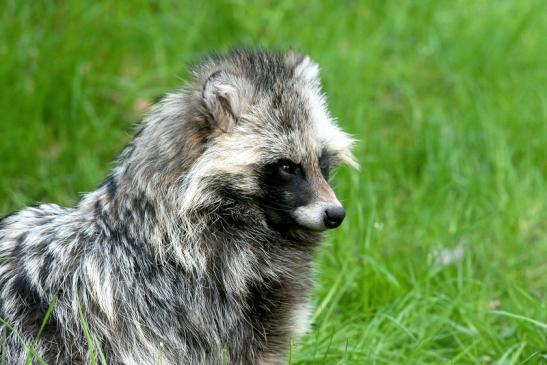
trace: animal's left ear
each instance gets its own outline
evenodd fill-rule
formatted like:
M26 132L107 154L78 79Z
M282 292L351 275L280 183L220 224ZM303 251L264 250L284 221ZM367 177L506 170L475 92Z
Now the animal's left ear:
M319 67L309 56L296 53L296 52L291 51L286 54L285 60L287 64L293 71L295 77L298 77L307 82L314 83L319 83Z
M212 118L211 123L214 127L219 129L227 133L231 132L237 124L239 119L248 107L250 103L252 92L250 84L244 78L227 71L220 70L215 72L210 75L203 85L202 94L203 101Z

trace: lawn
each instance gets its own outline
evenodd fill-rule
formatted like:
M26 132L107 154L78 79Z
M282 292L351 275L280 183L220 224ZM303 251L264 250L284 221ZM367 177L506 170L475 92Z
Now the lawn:
M332 114L359 140L355 152L362 167L360 172L341 167L334 179L337 192L349 215L342 227L330 234L316 257L316 288L311 299L316 306L311 333L294 343L290 355L291 364L547 364L547 2L543 0L485 1L291 1L253 2L250 6L241 0L208 2L142 1L35 1L3 0L0 11L0 215L37 201L72 205L81 193L95 188L110 168L112 159L130 139L134 124L141 119L148 105L186 80L186 65L201 54L243 45L283 49L292 47L308 53L319 63Z

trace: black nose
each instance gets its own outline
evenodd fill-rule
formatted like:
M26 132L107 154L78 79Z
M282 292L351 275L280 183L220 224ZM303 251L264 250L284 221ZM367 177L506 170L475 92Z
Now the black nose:
M334 206L326 209L325 212L324 217L324 221L325 227L330 228L335 228L339 226L342 222L345 216L345 211L343 207L341 206Z

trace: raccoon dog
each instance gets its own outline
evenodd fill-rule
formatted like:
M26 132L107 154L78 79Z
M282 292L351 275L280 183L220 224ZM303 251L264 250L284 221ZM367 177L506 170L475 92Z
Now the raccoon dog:
M82 364L105 359L108 364L182 364L282 364L291 338L305 331L313 253L325 229L338 227L346 215L328 182L330 169L340 163L356 164L350 151L352 139L337 127L327 111L318 76L318 67L306 56L237 49L224 56L207 57L194 69L192 80L184 89L169 95L153 108L128 146L122 151L113 170L97 189L83 196L74 208L64 208L51 204L28 207L0 221L0 342L0 363L19 364L40 359L51 364Z

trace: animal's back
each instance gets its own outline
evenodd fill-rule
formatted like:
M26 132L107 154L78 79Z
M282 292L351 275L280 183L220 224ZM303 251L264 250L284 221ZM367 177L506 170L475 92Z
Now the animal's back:
M78 235L75 229L80 223L74 209L62 208L53 204L43 204L38 206L28 207L0 220L0 319L0 363L12 364L23 363L30 354L28 347L33 346L37 352L48 355L43 360L51 364L59 362L66 351L66 338L71 335L59 325L62 316L47 315L49 308L58 305L57 301L65 301L61 306L66 305L66 298L57 298L63 293L62 286L68 284L72 277L66 267L77 259L78 255L66 260L67 265L60 265L59 257L66 256L71 246L78 244L72 239ZM46 341L39 341L38 333ZM66 275L61 275L64 270Z

